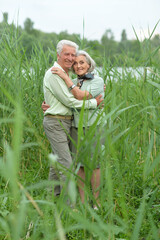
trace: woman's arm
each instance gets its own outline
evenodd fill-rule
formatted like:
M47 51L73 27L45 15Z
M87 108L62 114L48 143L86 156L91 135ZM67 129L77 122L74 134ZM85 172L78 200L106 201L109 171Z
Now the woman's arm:
M64 80L68 88L70 88L73 84L72 80L69 77L66 73L59 68L55 67L51 67L53 68L51 70L53 74L57 74L58 76ZM83 100L84 98L88 99L92 98L92 96L88 91L84 91L80 90L76 85L72 90L71 88L71 91L75 98L79 100Z

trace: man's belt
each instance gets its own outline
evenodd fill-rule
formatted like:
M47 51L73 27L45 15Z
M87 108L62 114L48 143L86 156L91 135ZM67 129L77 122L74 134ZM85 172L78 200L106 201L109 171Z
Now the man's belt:
M73 120L73 116L63 115L51 115L49 114L45 116L58 119L69 120Z

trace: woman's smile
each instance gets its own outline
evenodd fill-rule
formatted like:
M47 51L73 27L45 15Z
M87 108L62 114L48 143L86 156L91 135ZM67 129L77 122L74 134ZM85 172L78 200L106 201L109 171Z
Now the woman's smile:
M78 56L77 56L73 65L74 70L77 75L82 76L87 73L90 67L90 66L86 60L86 57L82 55Z

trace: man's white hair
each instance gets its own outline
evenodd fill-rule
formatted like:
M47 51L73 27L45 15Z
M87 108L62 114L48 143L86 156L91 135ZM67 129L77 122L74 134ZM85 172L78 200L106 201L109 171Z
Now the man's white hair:
M69 40L62 40L58 42L57 47L57 54L60 55L62 51L62 50L65 45L70 46L75 48L77 54L77 52L79 47L76 43Z

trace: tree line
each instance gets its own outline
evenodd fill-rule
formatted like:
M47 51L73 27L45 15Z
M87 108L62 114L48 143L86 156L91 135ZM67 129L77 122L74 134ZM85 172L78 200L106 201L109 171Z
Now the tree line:
M106 62L109 64L116 66L120 66L124 65L128 66L137 65L146 65L146 59L149 57L147 64L151 66L153 61L155 62L160 60L159 47L160 49L160 35L158 34L152 36L148 39L141 41L137 37L135 32L136 40L129 40L125 29L122 30L120 42L114 39L114 34L111 29L106 29L100 40L88 40L85 38L81 38L80 34L70 34L66 31L63 31L58 34L54 32L50 33L47 33L34 28L34 22L30 18L26 18L24 22L24 27L16 26L12 23L13 24L8 24L8 14L6 11L3 15L3 19L0 23L0 35L1 41L5 35L4 32L6 28L18 32L19 41L25 50L26 55L29 59L33 53L34 46L42 45L43 51L47 53L48 50L55 51L55 47L58 41L63 39L67 39L76 42L80 47L80 49L84 49L88 51L92 56L95 60L98 65L100 66Z

